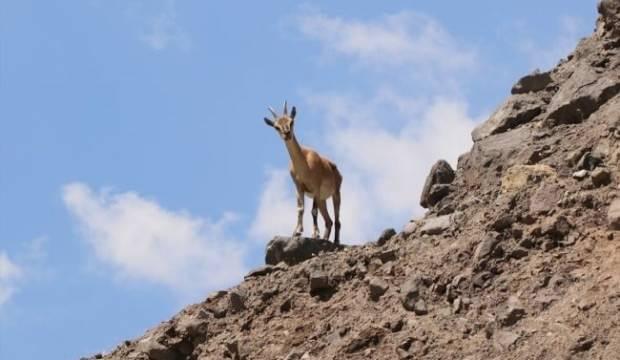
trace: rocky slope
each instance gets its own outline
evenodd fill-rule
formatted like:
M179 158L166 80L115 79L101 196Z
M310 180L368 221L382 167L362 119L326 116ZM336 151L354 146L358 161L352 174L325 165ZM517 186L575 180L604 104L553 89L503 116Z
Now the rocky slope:
M430 173L420 202L430 210L424 218L407 223L401 232L386 231L377 242L365 246L340 248L320 245L304 240L276 239L269 248L268 259L271 264L250 273L239 286L214 294L200 304L192 305L136 340L126 341L101 359L270 359L620 359L620 234L619 165L620 153L620 0L601 1L595 34L579 43L577 49L550 72L532 74L520 79L503 105L471 134L475 142L471 151L461 156L454 172L446 162L438 162Z

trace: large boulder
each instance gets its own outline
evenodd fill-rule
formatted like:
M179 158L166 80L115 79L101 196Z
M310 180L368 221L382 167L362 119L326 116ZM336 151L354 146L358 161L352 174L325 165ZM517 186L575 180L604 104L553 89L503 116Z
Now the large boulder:
M435 163L426 179L422 192L420 201L420 205L425 208L428 208L433 206L446 196L450 192L445 190L443 185L452 183L455 177L455 173L449 163L444 160L440 160ZM441 191L437 190L441 187Z
M266 248L265 263L271 265L275 265L283 261L290 266L304 261L313 257L321 252L329 252L336 251L344 247L341 245L337 245L332 242L326 240L303 237L292 237L276 236L267 244Z
M550 72L542 72L536 71L532 73L523 77L515 84L511 90L511 94L520 94L532 92L537 92L545 89L548 85L552 83L552 78Z
M606 102L620 92L620 81L616 76L608 75L601 76L597 71L587 64L585 64L575 69L574 73L561 87L552 99L547 110L548 116L545 122L547 126L551 127L564 124L572 124L581 123Z
M532 120L537 116L542 113L545 103L540 97L533 93L525 93L523 94L517 94L510 97L491 115L489 119L474 129L472 133L472 140L476 142L495 134L502 133Z

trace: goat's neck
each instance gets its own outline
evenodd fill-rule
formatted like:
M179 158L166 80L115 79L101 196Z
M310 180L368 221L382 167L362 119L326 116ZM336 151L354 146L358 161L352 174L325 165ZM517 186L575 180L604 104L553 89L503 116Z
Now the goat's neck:
M285 143L293 165L293 167L296 173L304 178L308 173L309 169L306 159L298 142L294 134L292 134L290 139L287 141Z

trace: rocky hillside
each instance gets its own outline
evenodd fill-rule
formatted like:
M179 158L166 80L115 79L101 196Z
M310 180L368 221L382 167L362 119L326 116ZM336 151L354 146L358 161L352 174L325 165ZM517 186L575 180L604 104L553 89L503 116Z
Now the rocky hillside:
M460 157L456 171L441 160L432 169L420 199L428 211L425 217L406 224L401 232L387 231L373 244L344 248L306 239L277 238L268 246L267 265L248 274L239 286L214 294L201 303L189 306L169 321L97 358L173 360L182 359L468 359L620 359L620 178L620 0L603 0L599 5L599 17L594 35L581 41L575 51L550 72L529 74L515 84L511 95L488 120L473 131L473 149Z

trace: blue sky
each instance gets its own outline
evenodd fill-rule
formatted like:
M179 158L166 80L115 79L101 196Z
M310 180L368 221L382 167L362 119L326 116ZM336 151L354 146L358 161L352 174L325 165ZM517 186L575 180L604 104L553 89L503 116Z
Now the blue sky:
M596 0L498 1L320 1L293 4L289 1L236 2L161 0L76 0L58 1L4 0L0 5L0 285L0 359L71 359L108 349L171 316L189 302L201 300L208 292L236 284L247 270L262 263L264 245L272 235L292 233L295 222L293 187L286 171L288 158L280 138L262 122L269 104L279 109L284 99L297 106L296 132L300 142L314 147L335 161L343 171L343 243L355 244L374 239L382 228L402 226L408 219L424 213L417 205L419 192L430 165L440 157L452 162L470 147L469 130L493 111L518 77L537 68L548 69L594 27Z

